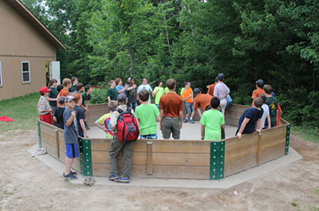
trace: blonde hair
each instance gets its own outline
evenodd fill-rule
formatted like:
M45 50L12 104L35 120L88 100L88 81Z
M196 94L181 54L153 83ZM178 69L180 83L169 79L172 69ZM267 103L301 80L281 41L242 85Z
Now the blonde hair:
M71 80L68 78L64 78L62 82L63 87L67 87L69 83L70 84L71 84Z

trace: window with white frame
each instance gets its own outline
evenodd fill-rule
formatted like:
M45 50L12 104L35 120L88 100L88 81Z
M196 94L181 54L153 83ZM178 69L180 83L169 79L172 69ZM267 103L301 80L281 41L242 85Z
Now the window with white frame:
M30 68L30 62L23 61L21 64L22 66L22 82L24 83L29 82L31 81Z
M2 86L2 71L1 60L0 63L0 86Z

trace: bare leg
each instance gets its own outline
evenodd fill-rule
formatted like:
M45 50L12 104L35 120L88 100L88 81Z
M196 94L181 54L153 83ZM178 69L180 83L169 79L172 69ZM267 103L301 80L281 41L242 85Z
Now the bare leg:
M74 160L74 158L70 159L71 158L66 158L66 166L65 175L68 175L70 172L70 170Z

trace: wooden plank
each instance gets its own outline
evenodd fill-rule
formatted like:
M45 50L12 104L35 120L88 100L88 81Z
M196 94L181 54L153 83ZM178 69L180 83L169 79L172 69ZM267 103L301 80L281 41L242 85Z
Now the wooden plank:
M243 112L239 111L235 111L229 110L227 108L225 115L226 119L229 118L230 118L234 119L238 121L240 117L243 113L245 110L241 111Z
M44 128L40 127L41 137L41 141L46 141L44 142L48 143L53 146L57 146L56 145L55 133L54 128L42 127Z
M266 163L267 162L278 158L281 157L285 156L285 146L281 146L281 147L276 148L262 153L261 157L260 164Z
M224 174L225 177L229 176L234 174L251 168L257 166L257 155L253 155L255 156L248 157L241 160L236 161L231 163L226 164L224 168L225 169Z
M262 130L262 139L261 139L262 141L274 138L274 137L278 137L281 136L286 135L286 126L277 126L279 127L269 128L271 129Z
M225 150L226 152L232 150L239 148L256 143L257 143L258 139L258 135L257 133L253 133L253 134L246 135L248 134L243 135L241 139L240 140L236 137L228 138L230 139L225 139Z
M109 164L110 162L110 156L108 152L102 151L92 151L92 163L96 163ZM147 156L146 152L134 152L133 150L132 155L132 164L141 164L146 165L147 163ZM120 153L118 157L118 163L120 164L124 164L124 159L123 161L122 153Z
M270 139L268 140L262 141L261 151L263 152L268 151L272 149L277 148L281 146L285 146L286 138L286 137L284 134L283 136L272 138L274 139Z
M147 173L148 175L153 174L152 165L152 142L147 142Z
M61 141L59 138L59 150L65 152L66 150L64 141Z
M230 151L226 151L225 154L225 164L226 164L249 157L255 155L257 155L257 150L258 146L257 143L256 143L249 145L239 148Z
M95 139L90 139L91 141L91 150L94 151L106 151L108 152L110 148L111 139L105 139L107 138L102 139L98 139L94 138Z
M262 136L260 132L258 135L257 148L257 163L258 165L261 159L261 155L262 151L261 147L262 149L261 136Z
M225 118L225 123L228 125L236 127L238 127L238 119L235 119L228 117Z
M57 156L59 159L60 155L59 150L60 152L59 147L59 142L58 135L58 131L56 128L55 132L56 146Z
M250 108L250 106L241 105L235 104L231 104L231 106L225 111L229 111L242 113L248 108Z
M42 142L42 147L45 148L48 154L55 158L59 158L57 156L56 147L53 146L45 142Z
M132 165L131 176L131 177L150 178L176 179L209 179L209 167L184 166L157 166L153 165L153 174L151 175L147 175L145 170L147 169L146 165ZM93 164L92 166L93 172L93 176L104 176L102 177L110 176L110 164ZM119 174L121 175L122 173L123 165L119 165Z
M171 153L187 153L210 154L210 141L188 141L178 140L180 141L174 140L155 140L157 141L153 141L152 147L153 153L158 153L162 152L167 153L173 152ZM136 148L136 145L133 145L133 150L141 150ZM146 152L146 145L144 145L145 150Z

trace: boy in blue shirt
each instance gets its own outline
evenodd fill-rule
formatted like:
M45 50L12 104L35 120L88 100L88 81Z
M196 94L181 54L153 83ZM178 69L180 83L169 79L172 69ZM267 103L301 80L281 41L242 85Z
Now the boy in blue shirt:
M262 129L262 123L261 119L263 114L263 110L261 107L263 104L263 99L259 97L256 97L253 102L253 107L249 108L247 108L241 116L239 120L239 125L237 130L236 135L240 140L243 134L248 134L252 133L256 131L260 133Z

